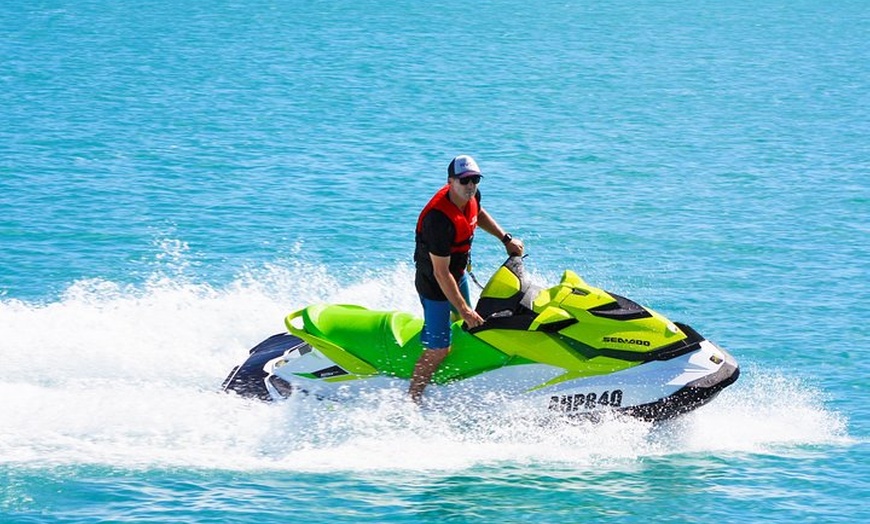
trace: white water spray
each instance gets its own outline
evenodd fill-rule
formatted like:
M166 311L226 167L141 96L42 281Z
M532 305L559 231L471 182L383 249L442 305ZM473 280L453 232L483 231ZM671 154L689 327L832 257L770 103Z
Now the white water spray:
M809 400L819 397L813 387L746 367L742 379L709 405L674 422L658 425L620 418L592 424L531 415L520 403L497 409L469 404L420 411L408 404L403 391L380 392L343 407L302 399L267 405L218 392L222 380L256 342L283 330L283 317L293 309L315 302L358 303L372 308L399 309L420 313L410 266L363 276L358 283L341 287L323 266L273 265L248 272L221 289L159 274L139 288L100 280L77 281L56 301L41 305L7 298L0 301L0 416L0 463L70 464L85 463L131 466L181 466L230 469L271 468L282 470L381 470L460 469L483 464L565 463L575 467L596 467L604 463L630 463L641 457L673 453L758 452L790 446L848 440L844 418Z

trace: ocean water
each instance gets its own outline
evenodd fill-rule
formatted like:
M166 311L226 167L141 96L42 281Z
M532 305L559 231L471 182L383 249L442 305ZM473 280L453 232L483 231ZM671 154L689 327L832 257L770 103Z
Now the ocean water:
M359 2L312 0L196 1L9 0L0 5L0 468L0 522L864 522L870 520L870 327L870 5L864 0L603 1ZM484 171L483 204L504 227L525 241L534 279L551 283L566 268L692 326L730 351L742 365L741 379L704 408L664 425L616 419L595 424L536 417L516 407L495 414L465 404L421 412L408 406L401 391L373 394L339 410L297 400L271 406L218 393L222 380L256 342L282 330L284 314L311 302L341 302L421 313L412 282L413 227L420 208L444 180L448 160L460 152L474 155ZM475 271L485 279L505 257L500 244L482 234L475 244Z

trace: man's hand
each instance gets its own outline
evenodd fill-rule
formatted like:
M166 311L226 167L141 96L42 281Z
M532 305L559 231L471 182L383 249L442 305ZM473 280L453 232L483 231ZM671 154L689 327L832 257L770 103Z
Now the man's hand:
M524 246L523 241L517 238L512 238L509 242L505 244L506 249L509 256L522 256L524 252Z
M460 311L460 315L463 319L469 328L474 328L479 326L483 324L484 320L477 312L470 308L467 306Z

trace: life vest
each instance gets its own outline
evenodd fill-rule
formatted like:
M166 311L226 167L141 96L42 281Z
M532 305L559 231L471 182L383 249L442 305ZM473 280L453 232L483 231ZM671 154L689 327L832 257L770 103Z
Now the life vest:
M470 198L463 211L449 199L449 185L446 185L438 191L423 209L418 219L416 230L418 236L422 231L423 221L427 214L433 210L438 210L445 214L454 225L455 232L451 247L451 254L458 253L466 253L470 251L471 244L478 219L479 205L476 197Z

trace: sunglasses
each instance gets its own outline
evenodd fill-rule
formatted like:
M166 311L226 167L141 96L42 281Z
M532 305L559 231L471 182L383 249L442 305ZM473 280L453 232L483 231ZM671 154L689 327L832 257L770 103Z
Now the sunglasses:
M478 184L482 178L481 175L472 175L470 176L465 177L461 178L458 178L459 181L461 185L468 185L469 183Z

